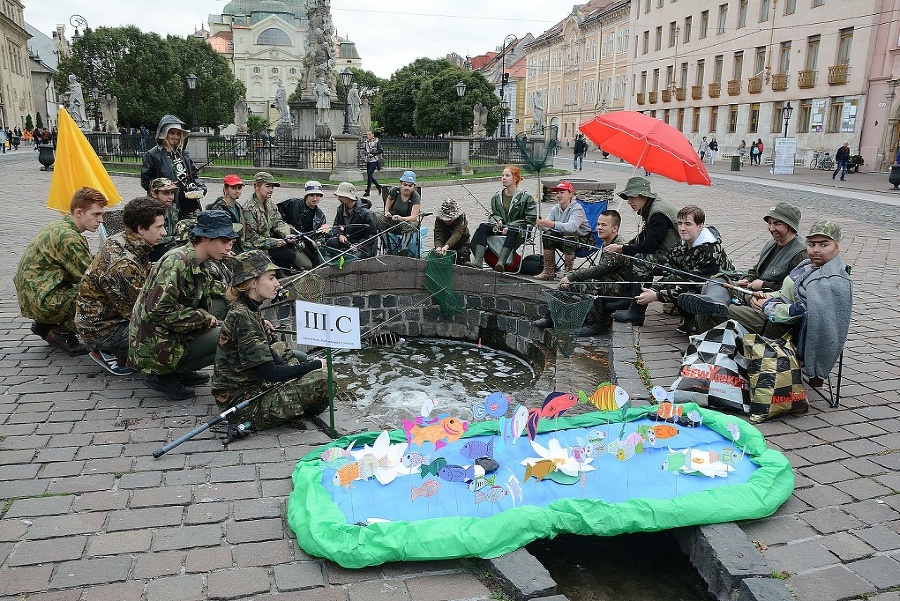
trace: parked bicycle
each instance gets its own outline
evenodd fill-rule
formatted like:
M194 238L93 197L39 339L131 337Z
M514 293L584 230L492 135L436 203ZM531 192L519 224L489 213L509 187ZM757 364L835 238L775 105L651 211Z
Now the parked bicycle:
M825 170L833 170L835 167L835 161L829 152L820 153L817 150L810 162L809 168L812 170L820 169Z

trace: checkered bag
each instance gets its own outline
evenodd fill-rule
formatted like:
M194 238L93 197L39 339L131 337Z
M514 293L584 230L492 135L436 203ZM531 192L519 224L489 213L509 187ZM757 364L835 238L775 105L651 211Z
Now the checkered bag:
M749 333L742 325L733 320L729 320L701 334L691 336L689 345L685 353L679 375L671 387L676 402L695 402L704 407L720 407L747 413L750 409L746 359L740 352L741 340Z
M796 348L789 333L779 339L769 339L757 334L748 334L742 338L743 349L742 353L747 359L747 368L751 394L750 412L752 421L759 422L780 414L792 414L805 413L808 409L805 386L802 381L802 371Z

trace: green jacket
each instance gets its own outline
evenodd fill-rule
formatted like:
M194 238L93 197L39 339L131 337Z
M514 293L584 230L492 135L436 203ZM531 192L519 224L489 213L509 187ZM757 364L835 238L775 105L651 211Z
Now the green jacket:
M271 200L261 201L254 192L244 205L243 212L245 223L243 245L245 250L264 249L271 248L277 245L278 241L291 235L290 227L285 223L275 205Z
M66 216L45 226L26 248L20 260L14 279L20 309L23 316L45 323L62 323L74 318L74 300L79 282L91 263L92 258L87 239L79 232L70 216ZM63 312L72 314L62 315Z
M501 222L505 225L520 228L519 241L524 240L524 226L534 226L537 215L537 206L533 197L526 191L520 188L514 192L508 211L503 204L503 190L496 192L491 200L491 213L488 220L492 222Z
M218 398L224 395L230 405L255 394L264 388L265 380L255 372L255 368L273 360L273 356L263 318L259 312L251 309L241 298L229 305L229 310L221 330L217 347L214 372L211 384L213 394Z
M701 232L693 246L687 246L682 242L668 251L665 256L665 264L681 271L690 273L708 279L721 272L727 272L733 270L733 266L726 254L717 230L713 227L706 227ZM700 290L701 286L678 284L667 284L667 282L684 281L691 280L687 275L676 273L670 273L663 270L666 275L651 286L657 292L658 298L661 302L675 302L675 298L683 292L696 292Z
M449 224L439 218L435 218L434 227L434 246L437 248L446 245L452 250L457 250L469 243L470 239L470 234L466 215L463 214L455 220Z
M194 336L210 328L212 315L210 311L211 290L215 284L214 277L203 264L198 264L194 245L188 244L169 251L152 269L136 301L129 331L129 360L143 371L152 373L165 374L174 372Z
M76 304L75 326L79 337L83 340L89 341L112 334L123 321L130 321L134 305L150 270L149 255L152 247L136 233L127 229L122 232L110 237L101 247L80 282Z
M567 274L566 277L570 282L591 281L601 280L602 281L623 281L623 271L629 263L629 259L620 253L616 253L601 251L599 258L595 266L579 269ZM611 244L624 244L624 240L618 234Z

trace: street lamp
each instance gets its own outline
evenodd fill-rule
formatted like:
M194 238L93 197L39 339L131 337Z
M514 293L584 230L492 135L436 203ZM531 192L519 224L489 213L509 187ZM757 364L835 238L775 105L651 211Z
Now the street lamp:
M501 138L507 137L508 133L507 124L508 116L510 112L510 103L505 99L500 102L501 110Z
M91 95L94 100L94 105L93 109L94 117L94 126L93 131L100 131L99 118L99 106L97 101L99 94L95 77L94 66L94 60L90 43L92 31L86 19L82 15L75 14L70 17L70 23L75 29L73 36L73 43L77 43L82 37L79 32L79 28L84 28L84 33L85 53L88 65L88 69L89 83L91 87Z
M196 108L196 87L198 78L194 73L190 73L186 78L187 86L191 93L192 116L191 127L191 131L194 132L200 131L197 125Z
M458 116L458 122L457 135L461 136L463 134L462 129L462 98L464 97L466 90L466 85L464 81L459 81L455 87L459 99L460 99L459 103Z
M788 126L793 110L793 106L792 108L791 104L789 100L783 110L784 116L784 138L787 138Z
M506 101L505 94L505 88L508 82L508 74L505 70L506 49L509 42L516 42L517 38L514 34L510 34L504 39L501 52L501 79L500 94L501 104ZM500 134L501 138L506 137L506 121L504 116L501 125Z
M352 73L349 67L345 67L340 73L341 80L345 89L345 104L344 117L343 134L350 134L349 109L349 89L352 79Z

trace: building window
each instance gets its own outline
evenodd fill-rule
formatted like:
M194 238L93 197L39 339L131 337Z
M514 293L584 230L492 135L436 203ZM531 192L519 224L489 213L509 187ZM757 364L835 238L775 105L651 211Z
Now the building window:
M642 71L641 74L641 93L646 93L647 91L647 71Z
M760 6L759 22L765 22L769 20L769 14L771 10L770 0L762 0Z
M689 43L691 40L692 16L686 16L684 22L683 43Z
M822 6L825 4L825 0L813 0L812 5L814 7Z
M655 92L659 90L660 69L654 69L652 79L652 87L651 92Z
M714 63L714 72L713 81L716 83L721 83L722 80L724 60L723 55L716 55Z
M732 79L738 80L741 79L742 75L743 55L743 51L738 51L734 53L733 64L733 75Z
M293 68L293 67L289 69L289 74L292 75L296 75L296 68Z
M658 26L656 29L655 44L655 50L657 51L661 50L662 38L662 26Z
M701 16L699 38L704 39L708 36L709 15L709 11L707 10L701 12Z
M761 77L764 72L765 68L766 56L766 46L761 46L756 48L755 58L754 73L754 77Z
M697 61L696 79L696 83L695 85L699 86L703 86L704 81L705 60L701 59Z
M731 133L736 133L737 129L738 115L738 105L732 104L729 107L728 132Z
M818 53L820 44L820 36L817 35L807 37L807 50L805 68L807 70L816 70L817 68Z
M684 132L685 108L678 108L676 128L680 131Z
M784 109L785 103L781 101L773 103L773 113L771 131L773 132L783 132L784 125L783 122Z
M796 11L796 0L786 0L785 5L784 14L787 15L794 14Z
M293 45L289 36L285 32L280 29L272 27L265 30L259 35L256 41L256 45L283 46L291 46Z
M832 99L829 114L826 132L837 132L841 131L841 118L844 108L844 97L836 97Z
M273 67L271 70L272 74L278 74L279 72L279 71L278 67Z
M718 34L724 34L726 30L728 4L722 4L719 6L718 29Z
M839 44L837 58L837 65L846 65L850 63L850 53L854 31L852 27L839 30Z
M649 50L649 30L645 30L643 33L642 48L642 53L647 54Z
M664 0L657 0L657 8L663 8L664 6Z
M701 109L698 107L694 107L693 110L692 133L699 133Z
M253 67L253 72L254 74L258 74L262 72L261 71L260 67Z
M798 112L798 117L796 123L797 133L809 133L812 111L812 101L808 99L800 101Z
M718 106L711 106L710 109L710 115L709 132L716 132L717 130L718 110Z
M668 40L668 47L674 47L677 37L677 26L675 21L670 23L669 35Z
M748 0L740 0L739 5L738 20L737 29L742 29L746 27L747 12L748 6Z
M754 103L750 105L750 116L749 127L748 131L751 133L757 133L759 129L760 105L759 103Z
M645 0L644 7L644 12L645 14L650 12L651 6L651 0Z
M791 41L781 42L779 60L779 73L785 74L789 72L790 68Z

